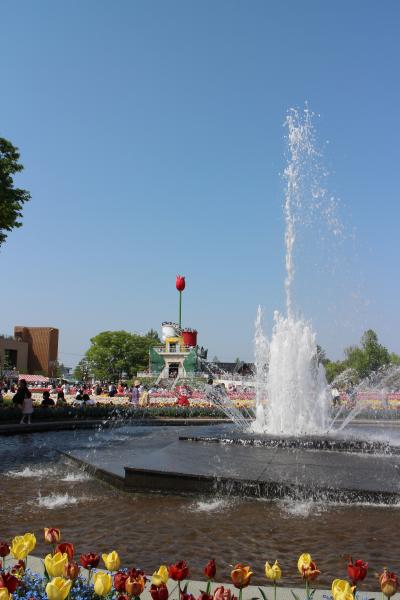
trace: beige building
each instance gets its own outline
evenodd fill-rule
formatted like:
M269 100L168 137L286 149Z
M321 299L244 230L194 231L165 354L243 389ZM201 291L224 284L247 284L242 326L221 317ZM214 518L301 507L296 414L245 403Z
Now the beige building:
M22 373L28 373L28 342L17 340L15 338L2 336L0 339L0 373L6 370L16 370Z

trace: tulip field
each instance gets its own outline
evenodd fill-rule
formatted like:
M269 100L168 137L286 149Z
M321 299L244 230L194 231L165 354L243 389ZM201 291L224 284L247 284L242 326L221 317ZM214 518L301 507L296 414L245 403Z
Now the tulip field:
M138 600L146 590L153 600L168 600L170 593L169 581L175 582L175 600L242 600L245 589L250 585L254 571L248 563L238 563L232 566L229 576L229 587L214 583L219 577L216 559L210 559L204 567L204 589L196 599L190 590L190 568L185 560L158 567L150 576L140 568L123 568L117 550L101 553L92 552L75 556L74 543L61 541L61 531L57 528L45 528L43 532L44 541L50 549L43 559L43 575L33 572L29 567L30 554L34 553L37 541L34 532L15 536L11 541L0 541L0 600L85 600L105 598L109 600ZM346 579L333 579L331 587L331 600L355 600L358 585L367 577L369 566L365 561L348 559ZM297 566L299 581L304 583L304 600L312 600L314 593L313 587L321 572L309 553L303 553L298 557ZM274 599L276 600L278 586L283 585L285 576L279 563L276 559L273 564L265 563L264 572L265 582L272 586ZM377 580L382 594L388 600L398 591L398 576L384 567ZM268 600L264 588L258 586L260 600ZM294 600L300 600L293 591Z

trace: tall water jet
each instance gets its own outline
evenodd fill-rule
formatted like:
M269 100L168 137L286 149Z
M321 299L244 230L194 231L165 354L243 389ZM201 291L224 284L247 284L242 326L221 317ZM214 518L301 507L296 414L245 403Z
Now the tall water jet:
M294 253L297 226L301 217L310 218L321 206L326 191L320 185L316 166L318 162L318 153L315 148L315 138L311 114L306 108L302 114L295 110L290 111L286 120L289 157L284 173L286 188L284 206L285 228L285 260L286 272L285 283L286 305L286 317L275 312L273 333L269 345L262 330L260 310L257 316L255 342L256 383L256 419L252 426L253 431L262 431L274 434L296 435L325 433L329 429L330 417L330 396L328 391L323 367L319 365L316 339L311 324L301 318L296 318L293 305Z

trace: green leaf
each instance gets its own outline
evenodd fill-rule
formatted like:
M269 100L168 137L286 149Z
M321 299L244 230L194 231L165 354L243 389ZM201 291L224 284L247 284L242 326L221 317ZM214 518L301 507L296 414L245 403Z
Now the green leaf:
M265 593L261 587L258 587L259 590L262 596L263 600L268 600L268 599Z
M300 600L298 596L292 591L294 590L290 590L292 595L293 595L294 599L296 600Z

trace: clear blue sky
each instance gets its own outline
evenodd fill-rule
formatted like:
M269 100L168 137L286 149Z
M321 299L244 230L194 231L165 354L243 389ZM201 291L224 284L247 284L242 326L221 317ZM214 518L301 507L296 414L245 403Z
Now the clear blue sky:
M394 0L284 1L106 1L2 0L1 5L0 57L1 61L0 134L19 146L25 169L17 184L30 190L33 198L24 211L24 227L10 234L0 253L1 282L1 332L12 333L14 324L45 325L60 327L60 360L71 366L88 347L90 337L105 329L122 329L143 332L177 316L176 273L187 275L183 322L199 329L199 341L221 359L252 358L253 323L258 303L264 305L267 330L271 327L273 311L283 309L284 248L282 211L284 154L283 123L287 109L307 102L320 116L317 124L321 141L330 140L325 152L331 192L342 200L341 215L349 231L356 230L355 240L344 242L339 250L321 250L320 244L298 253L297 306L318 330L318 340L332 358L340 358L343 347L358 341L364 328L373 327L390 350L400 352L399 209L400 3Z

